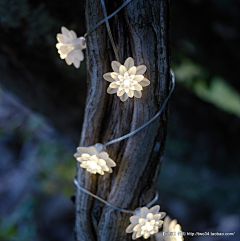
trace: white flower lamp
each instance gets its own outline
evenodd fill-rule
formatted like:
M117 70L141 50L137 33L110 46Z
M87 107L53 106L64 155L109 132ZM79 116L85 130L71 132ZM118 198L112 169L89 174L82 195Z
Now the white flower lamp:
M134 66L134 62L132 58L128 57L125 62L123 66L118 62L113 60L111 64L114 71L115 72L110 72L103 75L103 78L111 83L108 88L107 91L110 95L111 94L117 93L117 96L119 96L121 101L125 101L129 98L128 97L132 98L133 96L137 98L141 98L142 97L142 93L141 91L144 87L149 85L150 81L143 76L146 70L146 66L145 65L141 65L137 67Z
M69 65L73 64L76 68L80 68L80 62L84 60L84 56L82 50L86 48L86 42L84 37L79 37L78 39L76 33L72 30L69 31L66 27L62 27L61 29L62 33L58 34L57 35L57 39L59 43L55 44L57 49L61 59L65 59L66 63Z
M159 212L161 206L157 205L149 209L146 207L136 209L134 212L135 215L130 217L130 220L131 224L127 227L126 232L128 233L132 233L133 231L132 238L134 240L143 236L146 239L150 237L150 235L152 235L159 232L159 228L162 226L163 222L161 219L165 217L166 213L164 212Z
M100 175L104 175L104 172L112 173L112 167L116 167L116 163L111 159L106 151L105 146L99 143L98 143L93 146L87 147L78 147L77 149L77 153L74 154L74 157L81 163L80 167L84 168L89 172L93 174L99 173Z

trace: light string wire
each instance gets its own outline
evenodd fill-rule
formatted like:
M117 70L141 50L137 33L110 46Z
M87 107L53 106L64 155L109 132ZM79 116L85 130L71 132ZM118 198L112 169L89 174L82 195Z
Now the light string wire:
M169 94L165 100L161 108L154 117L142 126L139 128L130 133L118 138L108 142L105 144L104 145L105 147L115 143L123 140L132 136L146 127L153 122L153 121L159 117L166 105L175 87L175 77L174 73L172 69L170 69L171 80L172 86Z
M116 210L121 212L134 214L134 211L121 208L118 207L108 202L94 194L84 188L80 186L79 182L78 182L76 177L74 177L73 181L76 187L85 193L95 198L96 199L97 199L105 204L110 207ZM159 194L156 190L156 193L154 199L145 206L149 208L150 207L157 201L159 197Z
M122 4L117 10L107 17L108 21L110 19L116 14L130 2L132 0L128 0ZM86 39L89 35L91 33L98 27L106 21L106 19L101 20L99 23L98 23L90 30L86 33L85 32L84 36Z
M110 40L111 43L117 60L119 63L120 61L117 51L112 35L108 20L108 18L107 14L104 0L101 0L101 2L102 6L105 19L104 20L106 24L106 26Z

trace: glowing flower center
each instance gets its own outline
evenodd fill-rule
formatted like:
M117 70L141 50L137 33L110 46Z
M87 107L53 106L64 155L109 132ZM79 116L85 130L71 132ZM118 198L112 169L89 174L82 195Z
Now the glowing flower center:
M148 222L147 221L145 225L141 227L142 231L148 231L149 232L153 230L155 222L155 220L151 220L153 221Z
M130 75L126 72L125 74L124 72L124 76L120 75L118 77L120 81L121 81L125 88L126 87L131 87L129 86L133 84L133 80L135 75L128 76Z

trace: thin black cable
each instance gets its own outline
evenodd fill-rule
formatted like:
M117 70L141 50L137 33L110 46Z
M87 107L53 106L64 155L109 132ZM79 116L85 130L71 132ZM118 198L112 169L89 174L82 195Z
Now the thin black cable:
M117 10L107 17L108 21L110 19L116 14L130 2L132 0L128 0L120 6ZM91 30L86 33L85 33L84 37L87 38L89 35L91 33L98 27L106 21L104 18L103 20L102 20L94 26Z
M101 2L102 6L105 19L106 26L110 40L111 43L116 57L117 61L120 62L116 47L112 36L111 30L109 25L108 18L105 5L104 0L101 0Z

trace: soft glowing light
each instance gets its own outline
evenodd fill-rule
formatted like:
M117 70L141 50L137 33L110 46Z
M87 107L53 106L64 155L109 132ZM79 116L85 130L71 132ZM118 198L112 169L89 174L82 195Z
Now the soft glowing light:
M130 57L125 61L124 65L122 65L118 62L116 61L112 61L112 68L115 72L110 72L103 75L103 78L111 83L108 88L107 91L110 95L111 94L117 93L117 96L119 96L121 101L125 101L129 98L128 97L132 98L133 96L137 98L141 98L142 94L141 90L143 89L142 87L148 86L151 82L142 75L146 72L146 67L145 65L141 65L137 67L134 66L134 62L132 58Z
M130 220L131 224L127 227L126 232L128 233L132 233L133 231L132 239L134 240L143 236L146 239L150 237L150 235L152 235L158 232L163 223L162 218L167 214L164 212L159 212L161 206L157 205L149 209L146 207L136 209L134 213L134 216L130 217Z
M164 220L163 227L163 232L159 233L156 235L156 239L160 241L182 241L184 240L181 227L178 223L177 225L177 220L175 219L171 221L171 218L168 216L166 216Z
M73 30L69 31L66 27L61 27L62 34L57 34L57 39L59 43L55 44L57 49L61 59L65 59L66 63L69 65L73 64L76 68L80 68L80 62L84 60L84 56L82 50L86 48L86 44L85 39L84 37L79 37L78 39L76 34Z
M98 143L93 146L87 147L78 147L77 149L77 153L73 156L81 163L80 167L84 168L89 172L94 174L98 173L104 176L104 172L109 172L109 173L113 172L111 167L115 167L116 163L111 159L105 149L104 145Z

